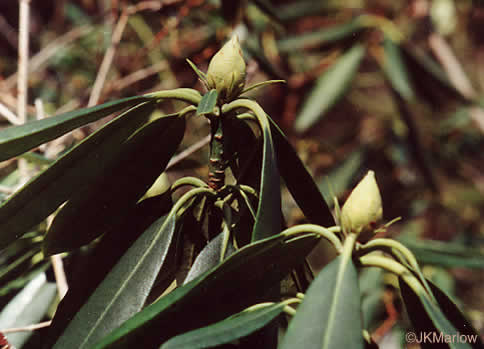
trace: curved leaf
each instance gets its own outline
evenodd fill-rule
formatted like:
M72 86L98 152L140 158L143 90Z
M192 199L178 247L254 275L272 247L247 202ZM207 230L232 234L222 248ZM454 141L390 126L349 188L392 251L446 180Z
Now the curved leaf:
M166 193L143 200L130 212L125 214L122 221L104 234L99 243L87 257L86 266L77 269L78 273L73 275L69 284L69 290L58 306L42 347L48 349L52 348L54 344L72 319L109 272L128 249L136 240L154 221L168 213L172 206L171 191Z
M219 322L199 329L188 332L173 338L163 344L159 349L177 349L186 348L195 349L210 348L227 343L246 336L264 327L283 312L284 304L274 304L253 310L246 310Z
M29 122L23 125L10 127L0 130L0 162L23 153L35 147L58 137L74 129L97 120L128 107L132 107L149 99L145 96L136 96L117 100L89 108L82 109L39 120Z
M365 54L365 49L361 44L356 44L326 71L318 78L315 86L303 104L302 108L296 120L294 127L297 132L304 132L320 120L323 115L343 96L349 87Z
M53 212L74 193L85 186L94 182L116 161L122 156L119 144L124 142L138 127L148 119L154 107L152 103L145 103L130 109L88 137L46 169L38 175L0 206L0 249L22 235L29 229L40 222Z
M426 335L430 335L432 339L436 336L454 336L460 336L459 332L445 316L440 308L429 300L426 296L415 293L400 277L399 284L402 297L409 317L416 332L418 338ZM430 341L423 340L420 344L422 348L471 348L470 341L449 341L445 342L444 340Z
M156 220L136 241L123 256L98 287L69 324L65 331L56 343L53 349L68 348L86 348L91 346L140 310L144 303L167 254L175 229L176 214L171 214Z
M185 117L162 117L147 124L140 129L125 142L121 147L122 156L116 164L92 185L76 192L62 208L56 216L44 240L44 251L47 255L54 254L77 248L91 241L117 222L135 206L137 202L163 171L182 140L185 129Z
M364 348L364 343L362 333L362 326L359 289L356 269L350 258L346 260L339 256L323 269L311 284L305 295L303 302L297 309L296 314L290 322L287 332L282 341L281 349L303 348L308 349L353 348Z
M289 191L300 208L309 221L312 223L324 226L334 226L334 220L327 204L325 200L313 179L294 149L284 134L273 120L269 118L271 125L271 133L273 137L276 150L278 168L284 181Z
M104 348L125 348L134 347L153 348L170 338L179 334L214 323L246 308L251 305L262 301L264 293L288 274L291 269L300 264L320 239L309 234L296 238L288 239L280 235L255 242L240 249L215 268L182 287L176 289L142 311L126 322L120 327L93 347L97 349ZM187 312L198 315L190 318L186 316Z

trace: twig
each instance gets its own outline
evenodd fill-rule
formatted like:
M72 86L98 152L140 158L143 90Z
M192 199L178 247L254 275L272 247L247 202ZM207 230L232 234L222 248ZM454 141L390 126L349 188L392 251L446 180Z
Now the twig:
M20 124L20 122L17 116L6 106L0 102L0 115L1 115L11 123L11 124L18 125Z
M60 301L62 300L67 292L68 288L67 280L64 269L63 264L62 258L60 254L58 254L50 257L52 264L58 292ZM49 228L52 223L54 216L52 215L47 218L47 224Z
M167 169L169 169L200 149L202 148L210 142L210 135L207 135L206 137L194 144L189 147L171 159L166 168Z
M118 80L112 84L113 88L111 89L118 91L122 90L132 84L136 82L144 79L151 75L153 75L167 68L167 64L164 60L149 67L134 72L128 75L123 78Z
M59 52L60 48L64 47L93 30L93 27L90 25L86 25L75 28L55 40L45 47L31 58L28 69L29 73L38 69L44 64L53 56ZM6 90L15 87L17 80L18 73L14 73L2 82L0 88L2 90Z
M113 33L110 46L107 49L100 67L88 102L88 107L94 106L98 103L105 81L113 60L115 54L116 48L120 41L125 28L128 21L129 16L128 12L124 10L121 15L117 23Z
M29 48L29 27L30 5L30 0L20 0L19 9L19 34L18 77L17 82L18 86L17 105L17 118L20 124L24 124L27 119L27 109L28 70ZM18 159L18 167L22 184L28 181L29 176L27 162L23 159Z
M0 330L0 333L4 333L5 334L10 333L21 332L32 331L50 326L51 325L51 321L47 321L39 323L20 327L4 329Z

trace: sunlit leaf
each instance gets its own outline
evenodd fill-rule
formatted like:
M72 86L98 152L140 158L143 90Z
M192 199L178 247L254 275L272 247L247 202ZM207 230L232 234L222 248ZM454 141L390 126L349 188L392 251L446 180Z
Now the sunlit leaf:
M56 343L53 349L68 348L90 348L92 345L139 311L140 311L146 299L165 258L175 230L176 214L171 214L166 217L160 218L145 231L127 251L94 292L71 321L62 335Z
M288 240L282 236L278 235L271 238L255 242L242 248L232 255L216 268L166 295L123 324L123 325L101 341L93 348L123 348L132 346L143 347L154 347L179 334L217 322L254 304L259 303L266 290L278 283L293 267L300 264L315 245L319 239L311 234ZM207 301L207 295L216 302ZM189 313L197 316L185 316ZM163 331L158 330L163 327Z

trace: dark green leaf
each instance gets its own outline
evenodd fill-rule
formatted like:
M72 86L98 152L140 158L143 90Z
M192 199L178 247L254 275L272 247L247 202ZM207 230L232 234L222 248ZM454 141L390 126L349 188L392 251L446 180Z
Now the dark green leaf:
M301 110L297 118L294 126L297 132L304 132L320 120L323 115L343 96L349 87L365 54L365 47L357 43L326 71L318 78L316 84L304 102Z
M186 333L175 337L163 344L160 349L165 349L186 348L195 349L210 348L227 343L246 336L255 331L265 326L282 313L283 309L285 305L278 303L253 310L247 310L214 324L195 330Z
M166 217L161 218L152 224L135 243L131 246L90 297L73 319L53 348L85 348L90 347L140 310L144 303L167 254L175 229L176 214L171 214Z
M213 113L216 106L218 95L218 94L217 90L213 89L209 91L202 97L202 98L197 108L197 115L203 115Z
M308 349L353 348L363 348L364 344L362 333L360 298L358 286L358 279L356 269L351 259L346 260L339 256L322 270L310 286L305 295L303 302L298 308L296 314L290 322L287 332L283 339L281 349L303 348Z
M470 322L462 313L455 303L438 287L433 283L427 279L427 281L433 293L440 308L444 314L447 318L461 334L467 336L467 338L475 338L475 340L468 341L472 348L484 348L484 344L481 338Z
M37 176L0 206L0 249L19 237L29 229L40 222L53 212L74 193L89 185L95 181L122 156L120 145L143 123L147 121L154 107L152 103L145 103L127 111L84 140Z
M39 120L32 121L20 126L15 126L0 130L0 162L23 153L35 147L58 137L74 129L109 115L120 110L146 101L148 98L144 96L136 96L110 102L89 108L82 109Z
M103 235L100 242L87 257L87 263L82 267L76 269L80 271L73 275L69 284L69 290L58 306L47 336L43 344L45 349L50 349L82 306L122 256L136 240L156 219L167 214L172 207L171 192L166 193L143 200L130 212L124 215L123 220Z
M385 54L382 67L385 74L394 89L400 94L402 98L409 102L415 99L415 95L412 84L409 78L407 70L398 44L393 42L389 37L385 37L383 44L384 54Z
M432 339L441 335L446 336L458 336L459 332L445 316L440 308L429 300L424 294L418 294L407 285L406 282L399 278L400 291L409 317L416 332L417 337L429 335ZM434 341L423 341L420 344L422 348L471 348L467 341L445 341L443 339Z
M271 125L271 132L273 137L276 150L278 168L284 180L289 191L304 214L311 223L317 224L328 227L334 225L334 220L326 202L310 174L292 146L274 121L269 118Z
M44 251L47 255L54 254L77 248L91 241L116 223L135 206L137 202L163 171L177 148L183 137L185 129L185 118L174 117L163 117L146 124L133 135L121 146L122 158L108 171L92 185L75 193L72 197L62 208L56 216L44 240Z
M297 265L301 264L305 257L317 243L319 239L312 235L307 235L296 238L288 239L280 235L244 246L214 269L180 288L176 289L129 320L93 348L125 348L134 347L153 348L170 338L179 334L217 322L254 304L264 300L263 295L270 287L275 285ZM185 316L189 313L197 316Z
M317 47L321 45L330 43L341 40L355 34L364 28L359 18L353 20L346 23L333 25L333 26L316 31L312 31L308 33L299 34L292 37L287 37L278 41L278 48L283 52L297 51L309 47Z

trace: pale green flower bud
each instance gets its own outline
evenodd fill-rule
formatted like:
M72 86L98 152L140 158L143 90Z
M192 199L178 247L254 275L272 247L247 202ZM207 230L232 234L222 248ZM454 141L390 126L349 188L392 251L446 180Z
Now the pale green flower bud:
M369 171L353 190L343 206L341 213L341 224L344 230L349 233L355 233L360 235L358 239L361 243L364 240L369 240L373 234L377 224L382 218L382 201L379 189L375 179L375 175L373 171Z
M216 89L219 95L219 99L223 102L231 101L239 95L243 89L245 84L246 66L237 36L233 36L231 40L226 43L214 56L210 62L207 73L207 77L208 87L211 89Z

